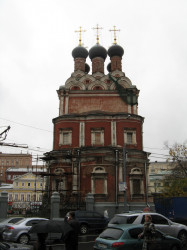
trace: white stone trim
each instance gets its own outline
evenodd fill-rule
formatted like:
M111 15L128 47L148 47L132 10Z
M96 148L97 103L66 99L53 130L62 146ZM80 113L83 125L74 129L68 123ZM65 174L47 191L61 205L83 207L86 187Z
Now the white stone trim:
M69 102L69 96L70 95L66 96L65 107L65 114L68 114L68 110Z
M82 147L80 146L85 146L85 122L80 122L80 127L79 136L80 134L79 141L79 146Z
M116 146L117 145L116 132L116 121L111 121L111 142L112 146Z

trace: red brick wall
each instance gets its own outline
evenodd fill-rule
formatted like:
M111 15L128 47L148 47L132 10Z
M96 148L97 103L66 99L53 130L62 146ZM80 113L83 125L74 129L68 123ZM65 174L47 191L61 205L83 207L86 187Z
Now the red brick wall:
M70 95L69 100L69 114L76 113L78 114L86 112L93 111L97 110L97 111L116 112L128 112L128 108L127 104L125 104L121 98L113 96L105 96L107 97L100 96L96 96L86 95L88 96L81 97L77 97L73 96L72 98Z

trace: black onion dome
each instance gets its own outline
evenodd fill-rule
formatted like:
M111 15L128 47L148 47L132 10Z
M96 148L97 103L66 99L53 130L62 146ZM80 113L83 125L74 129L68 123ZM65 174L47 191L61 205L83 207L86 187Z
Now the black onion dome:
M90 67L86 62L85 65L85 72L88 73L89 73L90 69Z
M74 48L72 52L72 55L74 59L77 58L85 58L86 59L88 55L88 53L87 49L81 46L78 46Z
M116 44L112 45L108 50L108 54L110 57L111 58L113 56L118 56L122 57L124 53L124 51L122 47Z
M108 72L111 72L111 64L110 62L107 66L107 68Z
M96 57L100 57L104 59L105 60L107 56L107 52L105 48L98 44L96 44L96 45L92 47L89 51L89 56L91 60Z

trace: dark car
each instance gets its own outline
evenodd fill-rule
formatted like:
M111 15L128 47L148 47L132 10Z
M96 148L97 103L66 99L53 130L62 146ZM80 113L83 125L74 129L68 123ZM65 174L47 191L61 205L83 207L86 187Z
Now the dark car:
M108 249L123 250L121 249L130 250L138 250L142 249L143 241L143 239L139 239L138 235L143 232L143 225L127 224L122 224L120 225L115 225L107 227L100 235L96 238L94 246L94 250L101 250ZM154 242L151 249L158 250L181 250L182 248L182 243L178 239L165 234L164 234L158 230L156 230L156 232Z
M79 221L80 225L80 230L81 234L86 234L90 231L99 231L105 229L107 225L109 220L101 214L97 212L91 211L84 211L78 210L76 211L75 212L75 218Z

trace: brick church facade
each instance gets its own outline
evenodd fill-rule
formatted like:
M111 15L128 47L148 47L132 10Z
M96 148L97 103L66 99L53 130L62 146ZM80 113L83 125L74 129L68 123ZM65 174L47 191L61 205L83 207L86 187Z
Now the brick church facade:
M88 193L93 195L96 210L101 211L104 207L112 208L114 212L123 210L125 204L130 209L145 207L148 201L147 195L147 179L148 153L143 150L143 126L144 118L138 114L138 101L139 91L126 76L122 69L122 58L124 51L122 47L115 43L107 50L97 42L89 51L80 44L71 52L74 59L74 71L64 84L57 90L59 101L59 116L53 119L54 131L53 150L45 154L45 159L48 165L50 180L49 182L50 192L57 191L63 196L69 196L73 194L85 198ZM105 60L107 56L111 59L107 67L108 73L104 72L105 64ZM86 61L88 55L91 61L92 72L89 74L90 68Z

